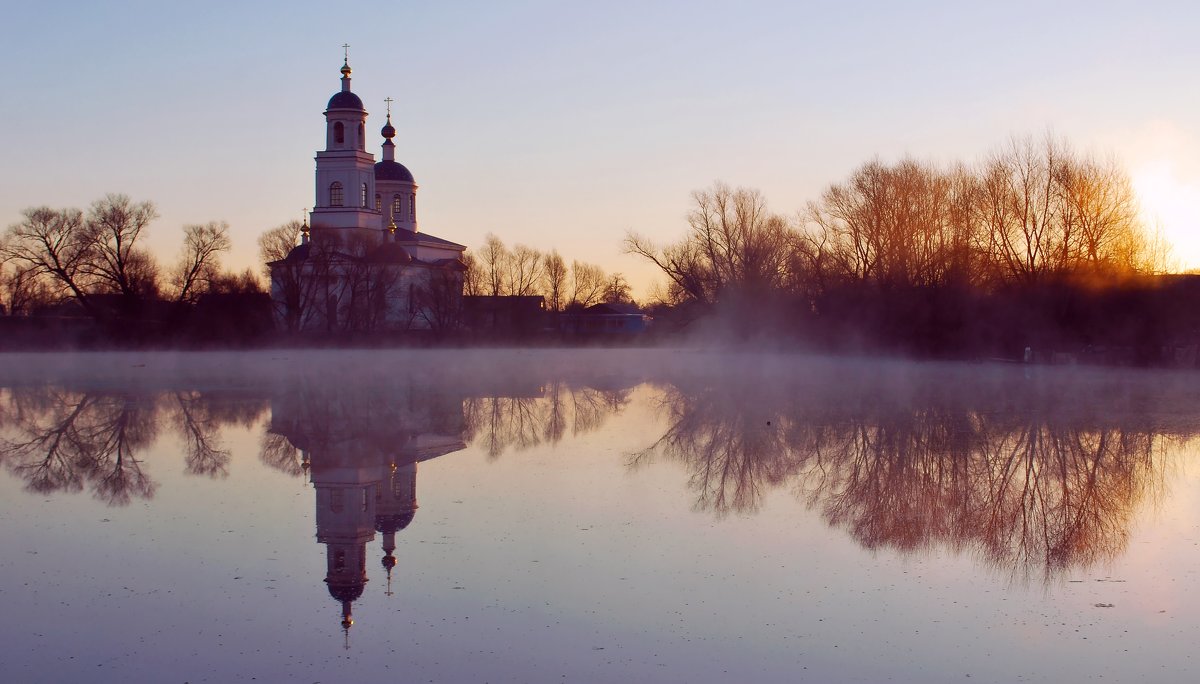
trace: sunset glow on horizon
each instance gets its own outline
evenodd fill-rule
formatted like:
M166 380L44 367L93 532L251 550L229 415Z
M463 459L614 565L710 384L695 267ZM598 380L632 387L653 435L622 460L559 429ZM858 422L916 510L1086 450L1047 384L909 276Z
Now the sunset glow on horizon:
M1157 226L1171 247L1168 263L1172 270L1189 271L1200 269L1200 178L1184 176L1179 170L1179 165L1173 160L1161 160L1143 165L1132 171L1132 181L1140 201L1143 220L1152 232Z

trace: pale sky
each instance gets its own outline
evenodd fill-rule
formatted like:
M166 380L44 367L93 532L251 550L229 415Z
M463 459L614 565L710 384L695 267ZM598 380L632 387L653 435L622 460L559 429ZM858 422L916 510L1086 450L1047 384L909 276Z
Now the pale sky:
M184 224L223 219L231 224L236 250L225 261L238 269L256 265L256 237L313 206L313 155L324 143L323 105L338 88L343 43L349 43L354 88L368 108L369 149L378 156L385 97L392 97L398 159L412 170L420 187L421 230L477 248L487 233L625 273L641 297L656 274L620 248L625 231L634 230L666 243L684 235L691 192L719 181L762 190L774 210L790 215L868 159L977 160L1012 136L1053 130L1081 149L1122 159L1142 194L1145 213L1161 223L1181 267L1200 267L1200 5L1190 2L1023 2L603 2L242 2L9 3L0 30L0 54L14 77L0 96L5 131L0 179L0 225L9 226L28 206L81 207L111 191L155 202L161 215L147 234L147 245L166 260L176 254Z

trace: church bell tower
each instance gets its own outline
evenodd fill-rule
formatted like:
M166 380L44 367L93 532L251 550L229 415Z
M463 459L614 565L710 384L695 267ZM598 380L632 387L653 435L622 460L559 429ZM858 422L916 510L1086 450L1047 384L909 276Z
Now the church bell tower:
M316 153L316 194L311 219L314 236L324 231L334 230L339 234L357 232L379 236L380 213L375 201L374 156L365 150L365 126L367 114L360 98L351 91L351 69L348 64L348 51L341 72L341 89L330 98L324 115L326 120L326 148Z

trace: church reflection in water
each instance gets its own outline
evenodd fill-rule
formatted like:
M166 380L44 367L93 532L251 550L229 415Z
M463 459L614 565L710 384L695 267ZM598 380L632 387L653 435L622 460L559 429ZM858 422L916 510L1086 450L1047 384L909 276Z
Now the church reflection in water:
M353 623L353 603L361 598L368 580L368 544L381 537L381 562L390 596L393 570L396 566L396 535L412 523L418 507L416 484L419 464L466 448L469 439L491 458L598 429L606 419L626 407L631 389L625 384L597 387L528 379L499 385L474 382L447 383L435 388L406 381L348 389L341 385L319 382L295 382L271 397L271 417L263 450L263 460L288 472L305 472L315 491L316 540L326 546L326 584L330 595L341 604L342 628L348 631Z
M609 418L629 409L658 411L666 426L662 435L646 435L647 448L627 456L632 471L658 460L682 464L698 511L712 515L753 513L771 490L786 490L865 548L912 554L938 548L969 554L1011 578L1049 581L1115 558L1127 548L1135 513L1162 498L1173 453L1200 433L1200 389L1183 376L1112 372L1028 376L1012 369L960 366L850 368L831 363L796 374L724 372L661 377L650 387L640 377L565 379L546 373L489 382L458 376L433 382L410 375L342 383L317 374L262 383L267 389L176 389L23 387L0 390L0 464L35 493L88 491L111 507L154 498L157 489L146 453L163 432L173 432L191 477L223 478L230 472L231 453L223 444L222 427L266 425L259 456L265 464L313 484L317 541L326 547L326 584L347 630L372 572L390 595L399 534L415 521L419 464L473 446L488 460L600 430ZM644 404L631 400L638 386L645 388Z
M392 572L396 565L396 535L412 522L418 506L416 488L418 463L464 449L463 397L444 393L427 394L414 391L393 391L344 394L301 385L272 398L269 433L283 438L299 453L301 464L315 490L316 539L326 546L327 567L325 581L330 595L342 605L342 627L348 630L353 623L353 603L361 597L368 579L366 546L378 536L382 536L382 565L387 581L387 595L391 595Z

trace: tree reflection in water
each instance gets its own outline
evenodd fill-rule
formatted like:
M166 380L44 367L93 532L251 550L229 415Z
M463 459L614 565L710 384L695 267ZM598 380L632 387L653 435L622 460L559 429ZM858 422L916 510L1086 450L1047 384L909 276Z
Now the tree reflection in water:
M575 436L593 431L601 427L606 419L621 412L629 402L631 387L623 386L602 388L559 380L555 380L526 388L524 393L518 394L508 389L505 395L467 396L463 403L466 426L465 439L477 445L493 460L509 450L522 451L544 444L557 444L568 434Z
M213 415L210 403L205 401L205 397L198 392L172 392L173 405L172 417L184 441L186 469L189 474L202 475L214 478L227 476L230 452L222 447L217 434L222 422L218 416Z
M292 445L284 435L268 431L262 435L260 442L259 457L263 463L292 477L298 477L304 474L306 465L299 449Z
M263 463L293 476L303 476L308 466L303 452L282 433L297 434L298 427L285 425L291 416L303 416L303 430L319 449L347 439L344 448L382 454L411 439L414 424L430 434L453 434L478 445L491 456L561 441L565 436L593 431L626 406L630 392L627 386L603 389L563 380L528 379L500 382L458 376L436 386L407 375L345 383L321 374L288 378L261 391L86 387L81 389L44 385L23 385L4 390L0 398L0 425L5 431L0 444L0 462L24 481L29 490L44 493L90 489L96 497L112 505L127 505L133 498L152 499L157 486L146 468L145 453L165 426L180 439L187 474L220 479L228 475L231 455L219 435L227 425L255 426L272 404L285 409L261 438L259 456Z
M12 388L5 393L2 414L7 437L0 442L0 459L12 473L24 480L28 490L40 493L77 492L89 487L96 498L111 506L125 506L135 498L152 499L157 487L146 468L144 453L158 437L161 425L172 425L182 439L187 473L219 478L226 475L230 456L218 436L222 427L231 423L253 424L265 410L265 401L239 402L191 391L149 392L133 389L122 391L78 390L46 386Z
M658 373L658 397L668 428L644 450L631 456L631 467L662 457L685 463L697 509L718 515L755 512L770 491L790 490L865 547L912 552L944 547L969 552L1017 577L1052 576L1110 559L1126 548L1133 511L1163 491L1167 447L1195 436L1200 389L1189 387L1189 377L1147 372L1027 372L1011 368L843 362L788 366L793 370L664 366ZM433 375L422 370L356 375L289 369L223 389L132 389L109 381L80 389L27 383L0 393L0 462L33 492L88 491L111 506L153 497L156 487L143 459L163 428L179 437L189 475L219 478L229 473L231 455L219 436L226 425L255 426L271 407L271 424L259 445L261 462L297 477L322 469L370 467L362 486L390 481L411 464L474 444L491 458L591 432L628 407L640 373L547 371L540 369L489 376L475 369Z
M139 400L135 395L116 393L103 395L50 388L12 391L10 403L16 437L3 443L4 459L11 471L24 479L32 492L47 493L60 490L81 491L88 484L97 498L115 506L128 504L132 497L151 498L156 486L143 468L143 461L136 456L157 437L156 409L153 401Z
M714 383L681 380L664 388L660 408L669 422L666 432L646 449L630 457L633 468L659 456L685 462L698 509L720 515L755 512L768 491L790 487L831 525L845 530L865 548L892 548L906 552L945 547L978 554L984 562L1024 580L1040 574L1046 581L1067 571L1112 559L1126 548L1133 511L1163 490L1166 446L1195 436L1197 417L1181 407L1197 405L1181 379L1163 384L1151 377L1115 385L1106 375L1052 375L1041 379L1003 372L970 375L969 369L908 377L812 376L782 382L750 377Z

